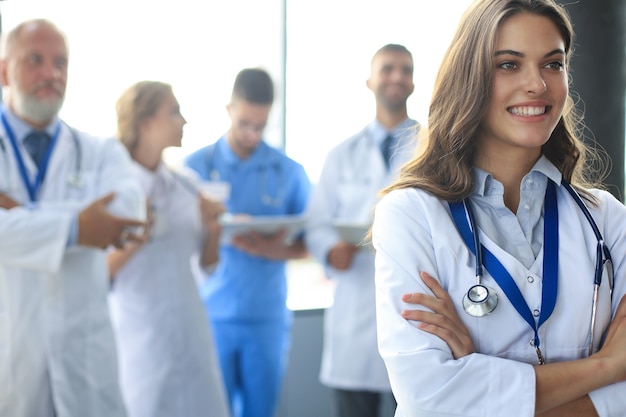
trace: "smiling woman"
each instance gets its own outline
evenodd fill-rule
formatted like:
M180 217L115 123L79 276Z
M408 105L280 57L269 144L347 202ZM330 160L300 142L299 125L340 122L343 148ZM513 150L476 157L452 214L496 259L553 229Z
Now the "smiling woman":
M406 164L396 182L386 189L375 211L372 240L376 253L376 268L378 341L398 404L397 417L490 415L545 416L571 415L604 416L626 414L626 403L619 395L626 383L626 283L612 284L612 257L616 277L624 275L626 247L626 207L609 193L590 182L589 162L595 157L579 136L580 119L567 89L574 35L567 13L553 0L476 0L464 15L439 69L430 109L427 147L423 154ZM497 303L488 293L498 293Z

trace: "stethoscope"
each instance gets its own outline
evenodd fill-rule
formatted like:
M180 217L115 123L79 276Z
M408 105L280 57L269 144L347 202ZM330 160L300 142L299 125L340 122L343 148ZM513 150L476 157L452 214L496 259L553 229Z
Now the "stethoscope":
M73 171L68 175L67 184L75 188L83 188L82 173L82 149L78 135L78 132L64 122L63 123L67 126L70 131L72 140L76 152L74 167ZM9 152L5 143L7 140L5 136L0 135L0 149L3 154L5 174L8 184L10 184L9 189L4 191L10 191L13 183L12 170L10 169Z
M277 207L281 207L284 201L286 194L286 186L285 177L283 173L279 162L275 162L268 165L262 165L258 169L259 173L258 177L259 191L262 203L267 206ZM210 181L218 181L222 180L219 172L215 167L215 156L217 144L211 146L207 148L206 160L208 168L209 176ZM278 189L275 196L273 197L269 194L268 185L268 166L276 172L276 176L278 180Z
M469 231L472 236L473 249L476 259L476 284L472 285L463 297L462 303L464 311L469 315L475 317L485 317L495 310L498 304L498 296L495 290L482 283L484 261L483 256L483 251L487 251L488 256L492 256L485 248L481 246L479 234L470 202L466 199L459 203L449 203L457 227L467 244L469 240L467 230L462 223L461 215L465 215L469 223ZM593 349L599 291L602 280L604 267L606 267L609 284L609 292L611 296L614 285L613 267L611 255L609 249L605 243L597 225L582 199L569 183L562 181L564 187L574 199L590 225L597 240L596 261L594 276L594 283L588 352L591 356ZM537 340L537 351L540 358L540 364L543 359L540 353ZM558 241L556 241L556 248L552 248L558 252ZM553 182L549 182L549 189L554 186ZM554 204L556 208L556 196L553 195ZM548 234L556 233L554 227ZM558 236L558 220L555 225ZM556 288L555 286L553 297L556 297ZM544 251L544 257L548 256ZM548 212L546 207L546 217Z

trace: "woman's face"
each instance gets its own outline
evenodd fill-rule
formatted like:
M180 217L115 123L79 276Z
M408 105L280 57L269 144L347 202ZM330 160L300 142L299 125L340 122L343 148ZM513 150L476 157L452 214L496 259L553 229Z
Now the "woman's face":
M176 99L173 94L169 94L164 99L154 116L144 122L142 128L142 136L146 138L140 141L162 149L173 146L180 147L183 134L183 126L187 123L180 111L180 107Z
M541 152L541 146L546 143L561 117L568 92L568 82L564 41L554 23L546 17L524 13L513 16L506 20L499 29L493 58L494 74L490 100L487 111L480 125L479 140L479 148L491 155L500 155L504 152L523 152L531 156L538 157Z

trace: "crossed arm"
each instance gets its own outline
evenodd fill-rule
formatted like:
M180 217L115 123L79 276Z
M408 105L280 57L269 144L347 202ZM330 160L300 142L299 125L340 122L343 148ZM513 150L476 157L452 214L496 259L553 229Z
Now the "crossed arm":
M113 201L115 197L115 193L110 193L100 198L95 200L90 204L78 213L77 219L78 225L78 233L77 242L79 245L99 248L105 248L110 245L120 247L123 243L120 238L123 232L128 228L144 226L145 222L133 219L119 217L111 214L107 209L107 205ZM0 208L10 210L21 206L18 202L5 194L0 194ZM136 239L137 235L131 233L127 235L127 239Z
M568 415L569 416L598 416L588 393L598 388L622 381L626 381L626 296L620 302L602 348L595 354L588 358L564 362L535 366L536 384L536 415L544 417ZM434 296L422 293L403 294L402 301L423 306L432 311L412 310L402 310L402 315L405 319L419 321L418 328L439 337L447 343L456 359L476 352L468 330L460 319L449 295L432 276L422 272L420 275L425 285L433 291Z

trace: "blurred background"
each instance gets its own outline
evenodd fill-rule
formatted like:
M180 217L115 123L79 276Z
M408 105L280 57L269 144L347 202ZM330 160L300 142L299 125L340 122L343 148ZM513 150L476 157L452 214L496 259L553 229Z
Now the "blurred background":
M172 84L187 122L182 149L169 149L166 157L174 163L190 152L215 141L227 130L230 122L225 109L236 73L245 67L260 66L268 70L276 83L277 96L266 138L274 146L285 147L288 154L303 164L312 181L316 182L324 158L330 147L358 131L374 117L374 98L366 86L371 55L385 43L401 43L411 50L415 59L415 91L409 102L410 116L425 122L435 72L460 15L470 0L425 1L421 0L351 1L321 0L314 2L282 0L237 0L200 2L193 0L111 0L104 2L72 0L6 0L1 2L2 30L7 30L28 17L46 17L57 23L68 35L70 47L70 63L67 96L61 116L72 125L98 135L113 135L115 127L114 103L126 87L142 79L160 80Z

